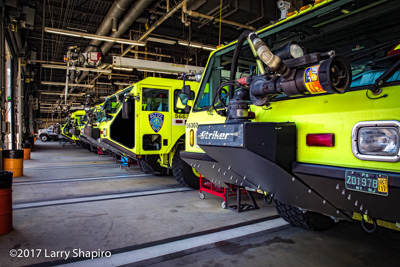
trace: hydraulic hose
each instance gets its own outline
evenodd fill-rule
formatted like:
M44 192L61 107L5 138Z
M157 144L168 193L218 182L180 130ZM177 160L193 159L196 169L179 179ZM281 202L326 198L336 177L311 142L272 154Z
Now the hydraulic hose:
M248 37L251 32L252 31L246 30L245 31L241 33L237 42L232 59L230 74L230 79L228 80L232 81L236 79L235 78L237 66L239 54L241 50L241 48L244 42ZM229 88L229 99L232 99L234 94L234 89L233 85L230 85Z

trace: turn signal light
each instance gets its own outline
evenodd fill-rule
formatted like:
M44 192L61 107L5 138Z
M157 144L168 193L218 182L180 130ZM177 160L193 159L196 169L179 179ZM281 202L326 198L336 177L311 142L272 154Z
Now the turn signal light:
M334 135L333 133L331 134L307 134L306 137L306 144L307 146L326 147L333 147L334 145Z

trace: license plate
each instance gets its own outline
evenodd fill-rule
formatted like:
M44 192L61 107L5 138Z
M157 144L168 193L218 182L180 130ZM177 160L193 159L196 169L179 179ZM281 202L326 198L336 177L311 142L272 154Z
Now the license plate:
M374 194L384 196L388 196L388 176L386 175L376 173L366 172L354 171L348 170L345 174L345 183L346 189L357 191Z

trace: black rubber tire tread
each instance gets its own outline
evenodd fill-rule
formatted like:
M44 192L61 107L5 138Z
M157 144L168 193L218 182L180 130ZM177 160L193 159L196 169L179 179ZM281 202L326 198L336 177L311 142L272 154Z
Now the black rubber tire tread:
M277 212L284 220L288 222L294 226L303 228L309 230L319 231L327 229L332 227L336 224L331 218L321 214L307 211L305 212L296 207L283 203L276 199L274 199L275 205Z
M190 187L194 189L199 189L199 177L198 177L194 174L191 166L190 166L180 158L180 151L184 149L182 148L178 148L173 158L172 165L172 171L173 175L177 181L181 186L185 186Z
M160 165L158 162L159 155L149 155L147 156L145 156L144 159L150 168L155 172L156 172L156 175L160 175L163 176L168 175L168 169L164 167L160 166Z
M144 173L148 174L153 172L152 168L151 168L145 160L138 160L138 163L141 171Z
M43 135L39 135L41 136L39 137L42 142L45 142L49 140L49 139L48 135L42 134ZM42 138L44 137L48 137L44 140Z

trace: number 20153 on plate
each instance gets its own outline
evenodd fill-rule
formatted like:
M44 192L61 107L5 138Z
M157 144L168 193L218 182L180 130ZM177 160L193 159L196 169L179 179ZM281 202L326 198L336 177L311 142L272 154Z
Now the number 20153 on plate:
M384 196L388 196L389 192L388 191L388 176L386 175L375 173L354 171L348 170L345 174L345 183L346 189L351 190L357 191Z

